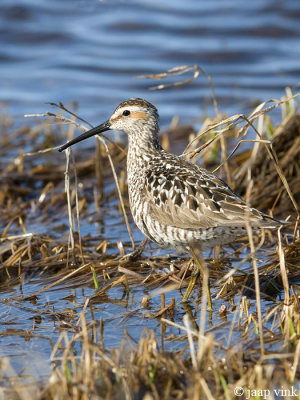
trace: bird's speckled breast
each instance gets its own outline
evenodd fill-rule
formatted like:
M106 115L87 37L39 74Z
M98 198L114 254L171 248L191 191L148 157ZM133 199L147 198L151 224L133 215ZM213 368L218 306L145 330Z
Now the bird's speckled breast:
M144 198L144 189L146 184L146 180L147 172L151 169L152 165L152 161L150 157L144 154L141 154L136 147L129 147L127 158L128 193L129 197L130 207L134 221L140 230L149 238L149 233L147 228L145 225L145 217L147 214L147 203Z

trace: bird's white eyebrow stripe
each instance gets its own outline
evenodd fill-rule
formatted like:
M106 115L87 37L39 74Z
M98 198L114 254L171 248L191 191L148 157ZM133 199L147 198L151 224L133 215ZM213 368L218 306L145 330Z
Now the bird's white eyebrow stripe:
M122 112L126 110L129 110L131 112L137 112L141 111L141 107L139 106L127 105L129 106L122 106L122 109L121 107L118 111L117 109L118 112Z

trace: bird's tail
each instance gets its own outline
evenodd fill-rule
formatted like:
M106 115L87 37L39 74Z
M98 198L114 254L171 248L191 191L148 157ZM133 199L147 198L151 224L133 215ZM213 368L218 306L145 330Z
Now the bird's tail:
M263 214L263 219L261 225L264 228L278 228L281 226L285 226L289 224L289 222L279 220L275 218L269 216L265 214Z

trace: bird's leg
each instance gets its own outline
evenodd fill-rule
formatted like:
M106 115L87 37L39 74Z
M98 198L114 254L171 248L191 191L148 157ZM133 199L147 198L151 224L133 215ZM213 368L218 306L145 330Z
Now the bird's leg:
M198 268L199 272L202 274L203 278L203 284L206 290L206 293L208 302L208 306L211 311L212 309L212 302L210 289L209 280L209 274L208 269L202 256L201 255L196 253L192 247L191 251L193 259Z
M200 273L198 267L196 269L194 268L190 279L188 287L183 297L182 301L187 301L192 291L196 284L197 279ZM195 268L195 263L194 266Z
M212 309L212 304L208 275L208 269L205 264L205 262L203 258L200 253L191 246L190 247L190 252L191 252L194 263L196 265L197 269L193 271L188 287L183 297L183 301L187 301L196 283L198 277L200 273L202 274L204 282L203 283L206 289L206 291L208 302L208 306L211 311Z

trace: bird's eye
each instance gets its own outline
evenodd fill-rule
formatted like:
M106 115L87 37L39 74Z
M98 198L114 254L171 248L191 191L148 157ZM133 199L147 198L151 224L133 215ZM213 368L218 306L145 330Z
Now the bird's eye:
M124 110L123 112L123 116L129 116L130 115L130 111L128 110Z

